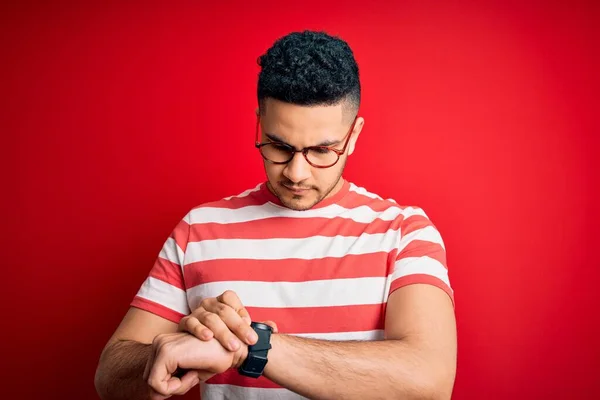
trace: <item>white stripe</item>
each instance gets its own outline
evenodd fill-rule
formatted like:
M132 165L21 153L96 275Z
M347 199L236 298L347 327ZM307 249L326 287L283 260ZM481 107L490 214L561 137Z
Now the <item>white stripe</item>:
M379 304L383 303L387 277L364 277L358 278L320 280L301 282L274 282L252 281L226 281L212 282L198 285L187 290L190 306L194 310L205 297L217 297L227 290L232 290L238 295L242 303L248 307L279 308L302 307L317 307Z
M237 195L226 197L225 196L224 200L230 200L234 198L242 198L247 196L250 194L259 190L262 184L263 183L259 184L254 188L250 189L249 189Z
M414 240L419 240L426 241L438 244L445 250L445 246L442 238L439 232L434 226L428 226L423 228L416 230L402 237L398 247L398 251L399 253L409 244Z
M426 215L420 208L411 207L403 208L393 205L383 211L376 211L365 205L349 209L333 204L322 208L299 211L277 206L270 203L266 203L261 205L248 206L235 209L231 209L215 207L200 207L195 209L190 212L190 224L209 223L238 223L278 217L297 218L313 218L317 217L326 218L333 218L338 217L353 220L360 223L370 223L377 219L388 221L392 221L402 214L406 218L413 215Z
M137 296L152 301L184 315L188 315L190 312L185 291L163 281L152 277L148 277L138 291Z
M398 278L415 274L427 274L436 277L441 280L450 287L448 272L446 268L438 261L432 258L425 256L421 257L407 257L395 262L394 271L391 275L390 282Z
M183 264L184 257L184 253L182 249L181 249L173 238L168 238L165 242L161 251L159 254L159 257L163 258L175 264L179 265Z
M308 399L289 390L282 388L266 388L244 387L225 384L211 384L201 383L201 398L211 400L299 400Z
M405 219L412 216L417 215L424 216L422 217L428 218L424 211L421 208L417 207L404 207L406 208L401 208L401 213ZM395 208L397 207L392 207Z
M397 247L399 234L399 230L390 230L385 233L371 234L363 234L357 237L351 236L347 237L343 236L328 237L322 236L314 236L306 238L245 239L225 239L205 240L198 242L189 242L187 247L186 264L203 261L219 259L245 259L278 260L294 258L299 259L317 259L327 257L342 257L349 254L356 255L380 252L388 252Z
M381 200L383 201L382 197L376 194L370 192L364 188L363 187L359 187L352 183L350 183L350 191L356 192L358 194L375 199ZM398 204L397 203L394 199L390 198L388 198L384 201L388 201L394 203Z
M382 197L368 191L364 188L363 187L359 187L352 183L350 183L350 191L352 191L364 196L374 199L383 200Z
M369 331L343 332L335 333L325 333L291 334L290 335L307 338L324 340L337 341L367 341L384 340L384 330L371 330Z

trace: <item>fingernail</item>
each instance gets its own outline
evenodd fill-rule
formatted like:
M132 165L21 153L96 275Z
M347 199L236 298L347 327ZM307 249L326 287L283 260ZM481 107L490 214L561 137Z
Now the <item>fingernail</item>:
M239 342L236 340L235 339L231 339L229 342L229 344L230 350L235 351L237 351L239 347Z
M255 343L258 339L258 337L256 333L254 332L252 332L248 334L247 337L248 342L253 343Z

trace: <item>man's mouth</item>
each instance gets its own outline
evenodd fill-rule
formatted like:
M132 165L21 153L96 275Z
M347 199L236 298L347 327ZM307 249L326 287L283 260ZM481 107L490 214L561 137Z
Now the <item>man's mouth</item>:
M282 184L282 186L283 186L291 192L295 194L301 194L305 193L311 189L309 188L308 188L292 186L286 184Z

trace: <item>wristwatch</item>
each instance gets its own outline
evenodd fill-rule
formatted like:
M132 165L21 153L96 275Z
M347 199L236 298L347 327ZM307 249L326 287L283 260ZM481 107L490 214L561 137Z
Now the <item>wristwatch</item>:
M271 349L270 339L272 332L272 328L268 325L252 321L251 326L258 335L258 341L253 345L248 345L248 353L247 357L237 371L242 375L254 378L257 378L261 376L268 361L267 356L268 350Z

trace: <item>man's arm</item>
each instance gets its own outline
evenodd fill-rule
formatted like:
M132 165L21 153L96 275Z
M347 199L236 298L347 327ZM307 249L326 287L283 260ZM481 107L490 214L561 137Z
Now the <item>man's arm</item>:
M385 334L386 340L373 342L336 342L301 338L276 334L272 336L272 348L269 352L265 376L280 385L309 398L320 399L342 398L347 399L379 398L384 399L449 399L453 389L456 365L456 327L452 302L445 292L433 286L414 284L396 290L389 298L386 315Z
M95 385L100 398L104 400L131 399L129 400L149 399L151 391L149 385L143 378L144 370L152 349L151 343L156 336L162 333L172 333L177 331L177 324L148 312L132 307L128 311L123 320L103 350L95 375Z
M146 344L130 340L118 340L110 343L105 349L102 354L95 378L95 384L97 392L102 400L123 399L145 400L150 398L150 387L142 378L145 367L151 352L151 344Z
M389 297L386 309L385 340L360 342L354 341L326 341L274 334L271 341L272 345L265 370L265 376L280 385L307 397L319 399L340 398L375 398L450 399L454 383L456 367L456 325L452 300L448 293L434 285L416 283L396 289ZM202 340L218 340L223 346L227 346L232 337L245 338L252 330L242 318L247 314L235 292L227 291L217 298L204 300L202 305L181 321L180 328L189 332ZM247 346L241 346L237 353L241 353L239 360L234 366L238 368L247 355ZM203 334L207 329L213 331L211 335Z

